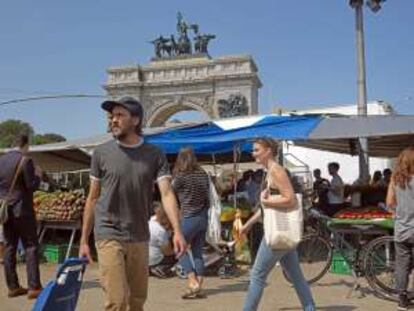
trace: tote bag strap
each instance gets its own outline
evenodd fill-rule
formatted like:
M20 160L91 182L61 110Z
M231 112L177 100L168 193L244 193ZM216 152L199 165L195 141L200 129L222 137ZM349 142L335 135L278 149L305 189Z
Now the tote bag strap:
M276 165L273 163L269 168L267 173L266 176L266 183L267 183L266 187L270 192L271 188L271 184L273 184L273 178L271 174L272 168ZM277 190L279 192L277 188L274 188L274 190Z
M273 166L273 163L263 176L260 189L260 195L261 197L261 192L266 189L269 191L270 191L270 187L271 181L268 179L271 179L271 175L270 173ZM264 220L264 212L262 203L260 198L260 208L261 212L262 220ZM264 188L264 183L266 183L266 185Z
M17 182L17 180L22 170L24 164L26 160L26 156L22 156L17 165L12 182L7 194L6 199L5 197L6 202L9 200Z

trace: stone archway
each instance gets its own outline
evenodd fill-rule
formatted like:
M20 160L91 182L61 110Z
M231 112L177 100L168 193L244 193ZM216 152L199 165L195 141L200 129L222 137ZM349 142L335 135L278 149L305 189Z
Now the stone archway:
M166 123L169 118L177 113L184 111L197 111L209 117L209 112L203 109L203 105L190 100L186 101L181 99L180 101L172 100L167 101L162 103L155 109L149 112L146 119L146 127L158 127L162 126Z
M250 115L258 113L258 88L262 87L257 72L257 68L251 56L245 55L238 56L227 56L213 59L205 56L194 56L177 59L155 60L144 66L136 66L112 68L108 69L108 80L104 87L110 97L114 99L129 95L136 98L143 104L145 113L144 125L148 127L162 126L169 117L178 112L188 110L195 110L206 114L212 119L232 116L235 110L237 115Z

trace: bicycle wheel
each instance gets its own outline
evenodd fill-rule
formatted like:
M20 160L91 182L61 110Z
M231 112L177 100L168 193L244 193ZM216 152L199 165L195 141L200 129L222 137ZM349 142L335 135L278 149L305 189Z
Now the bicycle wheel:
M386 236L377 238L368 244L364 262L364 267L367 281L376 294L381 297L389 300L398 301L398 293L395 288L395 249L393 236ZM409 296L412 297L414 289L409 287Z
M321 279L326 273L330 267L333 254L332 247L329 241L319 235L315 234L311 234L304 237L297 247L297 251L299 259L300 266L304 276L308 283L311 284ZM291 283L289 276L288 276L283 269L283 274L286 280Z

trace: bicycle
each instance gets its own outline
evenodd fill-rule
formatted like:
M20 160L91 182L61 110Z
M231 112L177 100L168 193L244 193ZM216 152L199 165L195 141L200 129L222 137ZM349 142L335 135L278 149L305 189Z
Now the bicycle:
M398 301L398 292L395 288L395 280L394 276L395 266L395 249L393 236L385 236L376 239L371 242L367 248L367 253L364 264L365 268L367 281L371 288L380 296L388 300ZM408 289L409 300L414 298L414 288L412 287Z
M320 280L330 269L332 262L334 251L340 254L351 269L352 276L354 277L354 284L348 296L354 291L360 288L359 281L359 277L365 277L369 285L377 296L394 301L398 301L398 293L395 289L394 273L395 253L393 237L388 235L388 231L383 229L378 228L374 225L353 225L335 230L329 228L328 224L332 219L312 208L308 210L308 218L305 222L305 232L307 232L297 247L300 265L306 280L311 284ZM345 239L343 235L347 233L357 233L359 239L356 246ZM362 240L362 236L367 234L376 235L381 235L368 242ZM410 290L409 296L414 298L414 291ZM283 272L286 280L290 282L289 277Z

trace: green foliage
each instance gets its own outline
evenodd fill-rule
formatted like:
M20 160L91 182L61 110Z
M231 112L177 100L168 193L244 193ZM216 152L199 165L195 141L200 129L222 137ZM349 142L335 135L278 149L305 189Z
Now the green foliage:
M14 141L18 135L25 134L31 137L31 144L35 145L66 141L66 138L61 135L53 133L40 134L36 134L31 125L27 123L20 120L14 120L10 119L0 123L0 148L8 148L13 146Z
M7 148L12 146L17 136L23 134L30 136L34 135L34 131L31 125L25 122L19 120L15 120L11 119L0 123L0 148Z
M32 144L35 145L46 144L50 143L61 142L66 141L66 138L61 135L52 133L48 133L46 134L42 134L44 135L38 134L34 135L31 141Z

